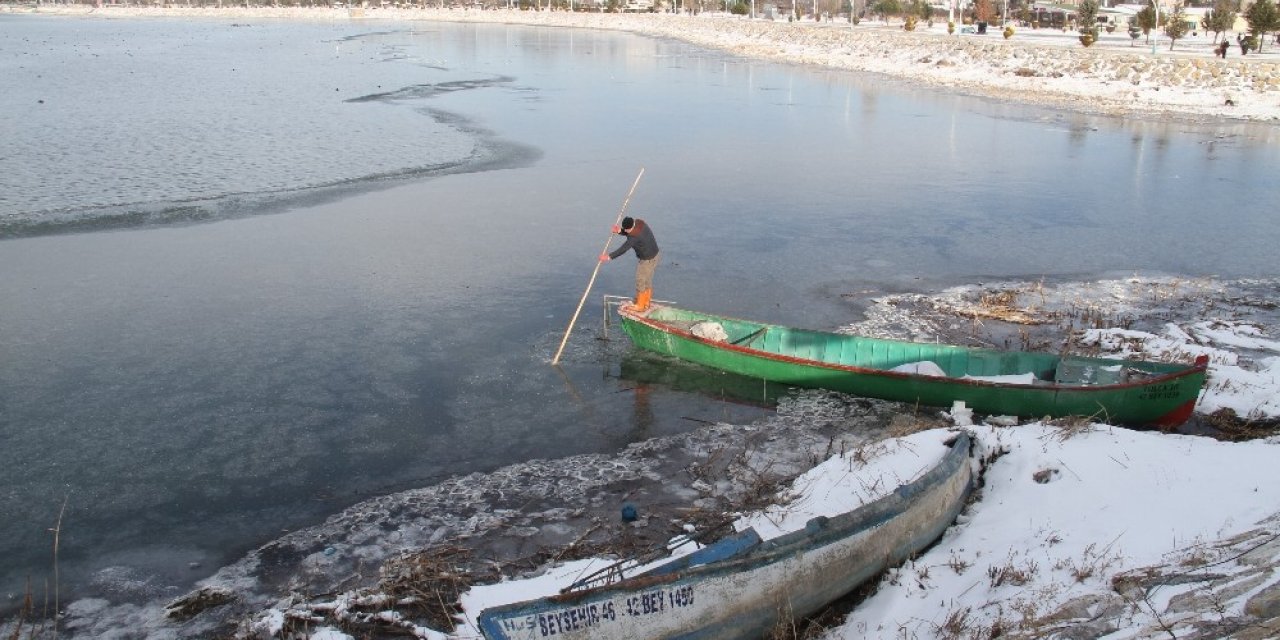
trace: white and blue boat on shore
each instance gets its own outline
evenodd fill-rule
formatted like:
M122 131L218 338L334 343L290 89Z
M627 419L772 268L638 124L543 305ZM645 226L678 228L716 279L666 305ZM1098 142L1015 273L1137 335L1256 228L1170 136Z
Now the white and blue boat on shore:
M749 529L635 576L619 578L615 571L607 574L612 580L582 580L553 596L486 609L479 616L480 629L488 640L527 640L547 638L633 640L681 639L698 640L740 640L765 637L780 625L813 614L888 569L913 556L937 540L961 511L974 484L970 436L963 432L955 437L941 460L925 474L877 500L840 515L810 519L804 528L766 541Z

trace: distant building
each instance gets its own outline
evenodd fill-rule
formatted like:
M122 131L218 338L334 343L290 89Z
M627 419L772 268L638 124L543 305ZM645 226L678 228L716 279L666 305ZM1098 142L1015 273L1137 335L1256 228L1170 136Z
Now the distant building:
M1074 22L1077 14L1075 5L1070 5L1052 2L1034 2L1031 6L1030 10L1032 23L1041 28L1065 28L1068 24Z
M1112 26L1119 30L1126 30L1131 21L1135 19L1140 8L1133 5L1118 5L1114 7L1100 9L1098 13L1098 19L1099 25L1103 27Z

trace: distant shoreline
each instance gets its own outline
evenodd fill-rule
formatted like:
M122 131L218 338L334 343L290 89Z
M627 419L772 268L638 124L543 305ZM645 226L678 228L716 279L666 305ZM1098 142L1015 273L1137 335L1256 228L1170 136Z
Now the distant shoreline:
M1280 122L1280 46L1267 46L1263 53L1243 56L1233 47L1225 60L1213 55L1209 33L1178 41L1170 53L1168 38L1160 39L1154 54L1144 38L1132 42L1126 33L1105 34L1091 49L1081 46L1073 33L1049 29L1018 29L1009 40L994 31L984 36L947 34L945 22L906 33L899 24L764 20L725 15L618 14L554 11L370 8L245 7L199 8L4 4L0 12L95 17L157 17L331 21L369 20L479 22L624 31L647 36L672 38L750 58L882 74L907 81L984 97L1085 113L1169 117L1203 122L1226 121Z

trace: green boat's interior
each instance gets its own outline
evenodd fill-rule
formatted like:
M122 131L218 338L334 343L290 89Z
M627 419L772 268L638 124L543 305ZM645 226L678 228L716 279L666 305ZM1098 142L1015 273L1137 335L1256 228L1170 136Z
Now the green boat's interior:
M1078 357L1062 357L1049 353L1005 351L871 338L768 325L663 306L655 306L648 315L649 319L674 326L711 340L795 358L856 367L959 378L965 377L1009 384L1103 385L1132 382L1182 369L1185 365Z

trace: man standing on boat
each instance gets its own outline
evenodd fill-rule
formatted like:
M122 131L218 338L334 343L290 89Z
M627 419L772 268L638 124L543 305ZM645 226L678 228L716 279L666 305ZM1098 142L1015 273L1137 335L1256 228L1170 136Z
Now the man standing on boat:
M634 307L638 311L648 310L652 295L652 282L659 258L659 248L649 225L641 219L624 217L620 226L613 226L612 231L626 237L625 243L611 253L602 253L599 258L602 263L618 258L630 250L634 249L638 262L636 272L636 294Z

